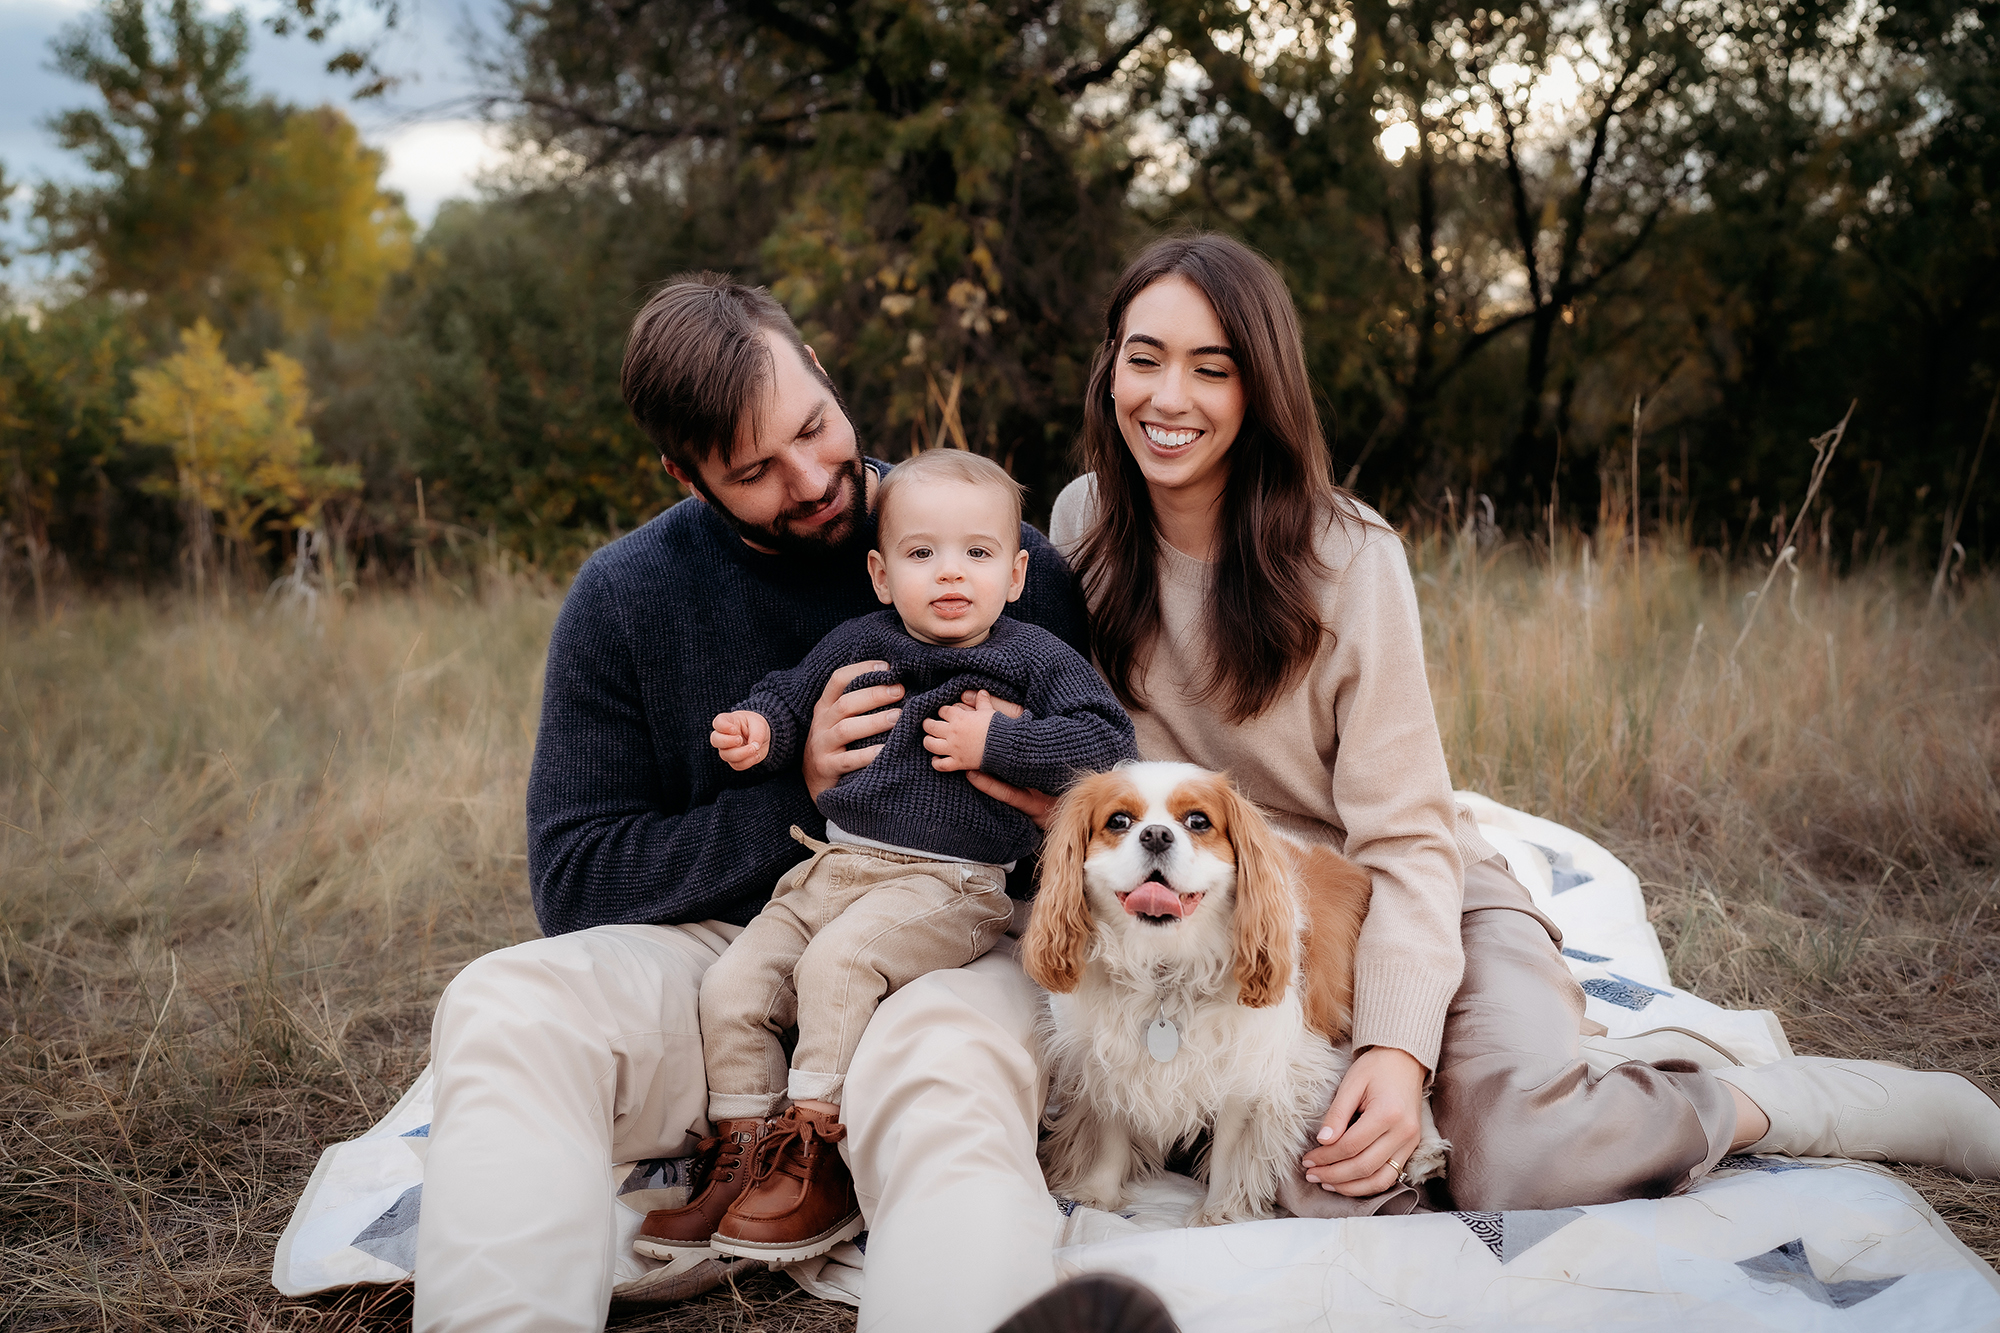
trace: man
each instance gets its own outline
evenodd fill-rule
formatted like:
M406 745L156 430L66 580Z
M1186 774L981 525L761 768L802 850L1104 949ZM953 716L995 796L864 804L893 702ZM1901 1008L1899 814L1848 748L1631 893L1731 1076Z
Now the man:
M710 747L710 724L774 669L793 666L837 623L877 608L866 567L876 477L817 358L769 293L705 274L663 288L635 319L622 374L626 401L672 475L696 495L591 557L570 591L553 633L528 801L530 879L544 938L476 959L445 990L432 1031L436 1095L418 1240L416 1329L598 1330L606 1320L617 1246L610 1163L684 1154L707 1129L698 1001L702 973L767 900L775 881L804 854L789 828L825 835L813 798L876 753L863 743L894 725L899 686L843 691L868 662L836 672L816 706L800 772L768 780L731 772ZM1054 1205L1034 1188L1033 1146L1042 1085L1032 1046L1033 993L1006 942L971 967L924 977L885 1002L854 1060L843 1107L859 1198L872 1229L862 1327L984 1330L1053 1281ZM1081 646L1083 617L1066 567L1042 535L1022 525L1030 572L1013 614Z

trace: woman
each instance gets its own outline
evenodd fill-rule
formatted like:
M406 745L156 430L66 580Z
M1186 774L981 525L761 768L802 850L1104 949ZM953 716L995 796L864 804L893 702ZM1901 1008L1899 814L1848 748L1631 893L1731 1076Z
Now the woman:
M1156 242L1133 262L1114 289L1089 387L1081 451L1087 471L1057 501L1051 534L1076 566L1087 592L1097 663L1134 716L1142 754L1225 770L1293 836L1329 843L1371 871L1375 889L1357 960L1353 1038L1357 1054L1287 1202L1296 1213L1350 1214L1415 1203L1397 1179L1419 1136L1419 1102L1428 1084L1439 1129L1455 1145L1447 1180L1458 1207L1482 1210L1579 1205L1682 1191L1730 1150L1889 1158L2000 1176L2000 1105L1964 1078L1854 1062L1797 1059L1713 1074L1686 1060L1630 1061L1594 1078L1579 1054L1584 998L1558 953L1560 935L1453 800L1424 672L1415 594L1399 537L1372 511L1332 484L1292 303L1274 269L1244 246L1219 235Z

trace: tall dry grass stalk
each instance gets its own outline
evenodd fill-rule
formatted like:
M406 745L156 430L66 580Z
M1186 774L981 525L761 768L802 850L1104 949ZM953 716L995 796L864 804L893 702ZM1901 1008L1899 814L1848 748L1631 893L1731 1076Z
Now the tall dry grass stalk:
M522 806L553 594L497 578L477 597L439 590L320 606L320 620L125 598L53 609L45 623L0 622L0 1116L0 1327L391 1328L408 1321L407 1297L394 1291L285 1302L266 1286L272 1246L321 1146L357 1133L388 1107L422 1065L435 994L467 958L536 933L524 878ZM1802 1049L1892 1056L2000 1073L1990 1036L2000 993L1993 898L2000 848L2000 587L1973 584L1944 613L1926 617L1922 587L1887 573L1785 576L1730 669L1748 577L1672 549L1596 554L1564 537L1553 560L1437 534L1416 547L1440 717L1458 782L1590 831L1640 869L1677 978L1721 1002L1777 1007ZM675 1312L624 1317L623 1327L851 1327L843 1311L787 1297L782 1280ZM1988 1259L2000 1258L2000 1192L1916 1172L1922 1186Z

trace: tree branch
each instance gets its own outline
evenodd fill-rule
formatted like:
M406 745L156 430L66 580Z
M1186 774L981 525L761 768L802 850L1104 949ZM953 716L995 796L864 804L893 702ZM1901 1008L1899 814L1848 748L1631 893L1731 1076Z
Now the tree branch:
M772 29L793 42L818 52L837 68L858 64L859 56L854 43L824 29L811 21L786 12L773 0L749 0L742 8L745 15L757 23Z
M595 112L545 95L518 94L507 100L577 122L583 127L616 135L624 142L672 143L700 139L717 140L740 139L764 145L786 141L785 128L810 120L827 111L845 109L838 105L785 116L764 118L736 125L718 121L691 121L679 124L640 124Z
M1149 13L1138 31L1112 54L1090 65L1073 69L1053 79L1052 85L1057 94L1072 95L1113 76L1125 60L1143 44L1157 27Z
M1504 130L1505 164L1515 216L1517 235L1523 250L1532 304L1537 309L1544 304L1537 254L1537 234L1539 229L1531 213L1517 150L1515 123L1504 98L1489 80L1484 80L1494 96Z

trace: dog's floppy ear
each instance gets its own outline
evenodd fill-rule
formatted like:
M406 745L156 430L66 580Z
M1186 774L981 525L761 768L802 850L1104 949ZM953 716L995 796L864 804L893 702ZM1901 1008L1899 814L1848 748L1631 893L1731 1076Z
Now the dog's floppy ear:
M1237 859L1234 904L1236 973L1240 1003L1247 1008L1267 1007L1279 1002L1291 982L1296 962L1297 915L1286 859L1265 817L1222 777L1218 781L1228 836Z
M1023 945L1022 964L1029 977L1050 992L1069 993L1077 986L1088 949L1093 926L1085 898L1084 861L1093 831L1093 816L1101 786L1109 774L1076 782L1058 803L1042 848L1037 891Z

